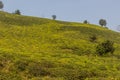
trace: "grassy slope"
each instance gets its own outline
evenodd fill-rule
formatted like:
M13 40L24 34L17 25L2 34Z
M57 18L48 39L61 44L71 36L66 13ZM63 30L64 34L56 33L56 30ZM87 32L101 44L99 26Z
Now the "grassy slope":
M70 22L55 21L47 19L38 18L32 17L22 16L10 14L8 13L0 12L0 79L7 80L85 80L83 79L90 80L97 80L101 79L104 80L109 80L120 79L120 59L119 55L120 49L120 34L116 32L95 25ZM95 47L98 43L103 41L105 40L107 39L111 40L115 42L116 52L115 50L114 56L105 57L95 56ZM93 43L89 41L89 37L92 35L96 35L98 39L96 43Z

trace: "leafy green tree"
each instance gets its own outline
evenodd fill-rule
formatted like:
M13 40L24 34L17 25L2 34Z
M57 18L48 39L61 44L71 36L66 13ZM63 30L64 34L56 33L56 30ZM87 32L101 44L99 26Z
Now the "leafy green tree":
M0 2L0 8L1 10L4 6L3 2L1 0Z
M15 10L14 14L21 15L21 14L20 10Z
M105 41L97 45L96 50L96 52L100 55L104 55L108 53L114 54L113 53L115 49L113 46L114 44L112 41L108 40Z
M86 20L84 20L83 22L84 24L88 24L90 23Z
M101 26L106 26L107 24L106 20L105 19L101 19L100 18L99 23Z
M55 20L56 19L56 15L52 15L52 19Z

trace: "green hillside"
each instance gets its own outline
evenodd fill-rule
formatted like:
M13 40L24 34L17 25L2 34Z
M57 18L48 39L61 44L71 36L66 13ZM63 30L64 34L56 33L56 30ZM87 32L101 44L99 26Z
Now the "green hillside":
M11 14L4 12L0 12L0 80L120 80L120 33L115 32L105 28L96 25L71 22L58 21L42 18L33 17L16 15L15 14ZM113 55L100 56L96 54L96 45L97 45L101 42L106 41L104 40L109 40L114 41L114 43L115 51ZM92 42L90 41L90 37L94 35L98 38L96 42Z

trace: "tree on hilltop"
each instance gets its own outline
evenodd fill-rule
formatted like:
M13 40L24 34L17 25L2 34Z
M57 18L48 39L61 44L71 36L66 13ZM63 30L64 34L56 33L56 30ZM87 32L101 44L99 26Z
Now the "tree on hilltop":
M13 14L21 15L21 13L19 9L15 10L15 12Z
M0 9L3 9L4 5L2 1L0 1Z
M84 20L83 22L84 24L88 24L90 23L86 20Z
M101 26L106 26L107 24L106 20L105 19L101 19L100 18L99 23Z
M52 15L52 19L55 20L56 19L56 15Z

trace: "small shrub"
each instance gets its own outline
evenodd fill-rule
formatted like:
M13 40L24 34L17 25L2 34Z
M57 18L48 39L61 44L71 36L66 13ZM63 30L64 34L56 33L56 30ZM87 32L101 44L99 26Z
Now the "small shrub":
M20 10L15 10L16 11L12 14L22 15L21 14Z
M84 20L83 22L84 24L88 24L90 23L86 20Z
M100 18L99 23L101 26L106 26L107 24L106 20L105 19L101 19Z
M1 0L0 2L0 8L1 10L4 6L3 2Z
M96 35L93 35L89 37L90 42L96 42L97 38Z
M17 61L15 64L16 68L20 71L25 71L26 67L28 66L28 62L26 61Z
M96 50L96 52L100 55L104 55L108 53L114 54L113 53L115 49L113 46L114 43L112 41L108 40L106 41L105 41L97 45Z
M52 19L55 20L56 20L57 15L56 17L56 15L52 15Z

